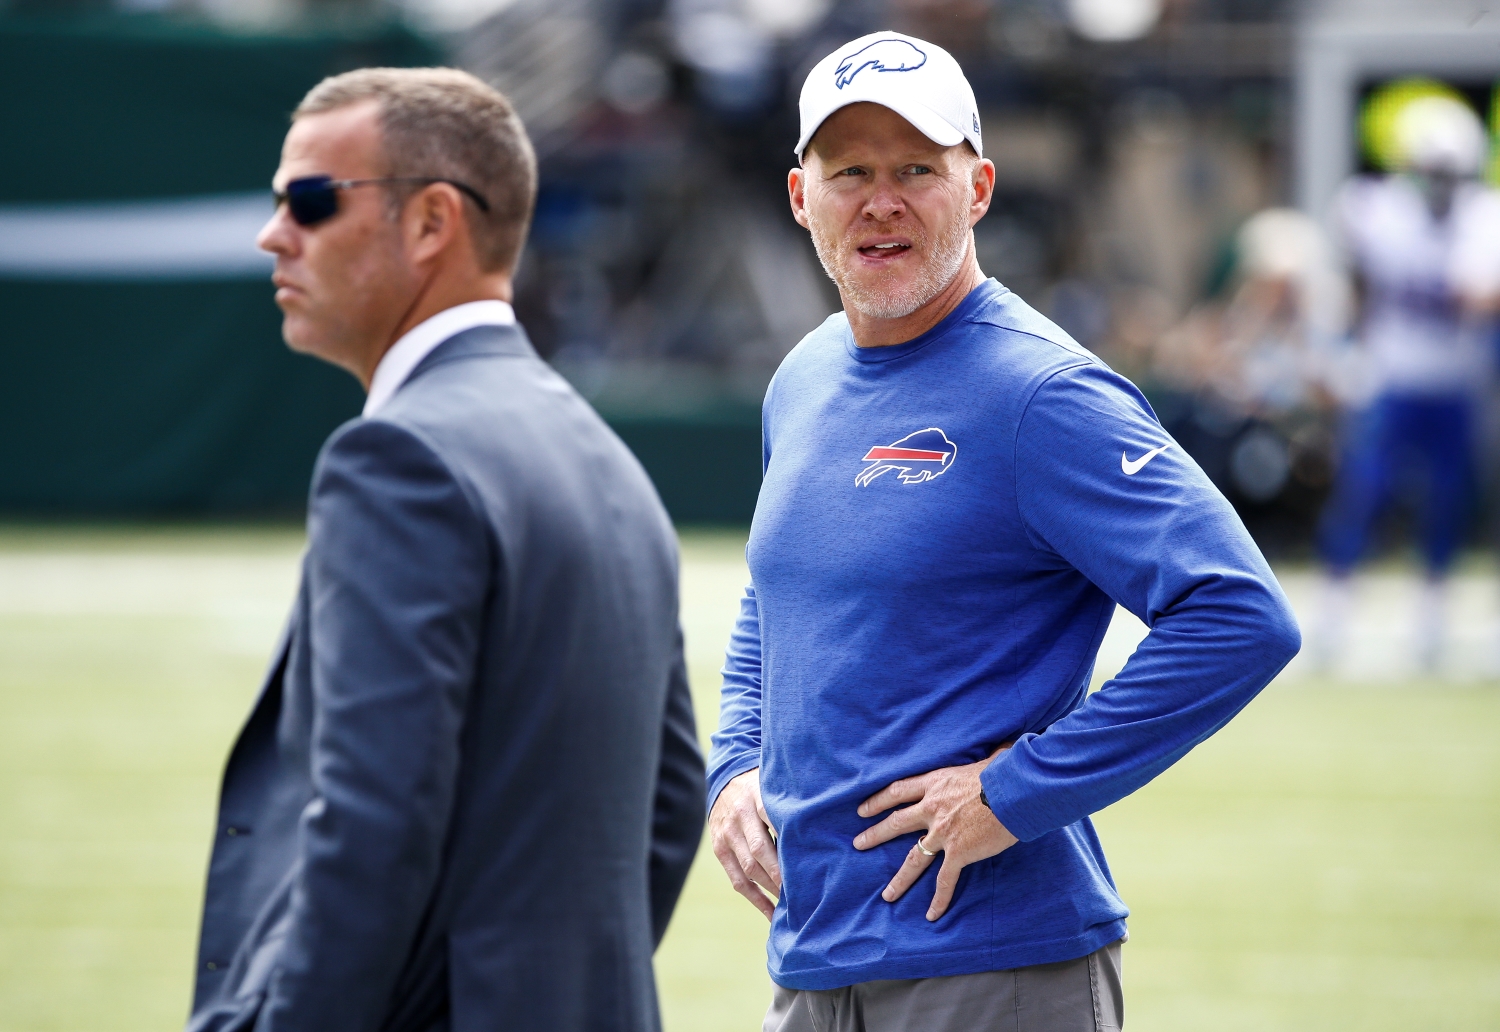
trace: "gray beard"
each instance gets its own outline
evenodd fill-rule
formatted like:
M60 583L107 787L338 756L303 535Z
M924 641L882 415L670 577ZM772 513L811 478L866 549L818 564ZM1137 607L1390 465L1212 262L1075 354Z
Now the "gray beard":
M942 229L929 258L916 278L901 288L873 291L856 282L849 274L844 254L840 251L837 240L825 231L809 209L807 213L811 236L820 261L826 273L838 287L846 303L869 318L894 319L910 315L930 302L952 282L962 268L967 256L970 230L967 210L960 207L951 223Z

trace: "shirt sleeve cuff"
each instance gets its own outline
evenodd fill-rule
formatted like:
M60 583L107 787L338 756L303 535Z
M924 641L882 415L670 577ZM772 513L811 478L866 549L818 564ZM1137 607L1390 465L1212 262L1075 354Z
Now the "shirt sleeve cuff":
M708 785L706 812L711 812L717 797L732 779L750 770L758 768L761 762L759 752L746 754L718 765Z
M990 808L1002 825L1019 840L1025 842L1032 841L1064 825L1052 823L1044 813L1045 807L1028 785L1020 755L1034 734L1020 736L1014 746L988 765L980 774L981 785Z

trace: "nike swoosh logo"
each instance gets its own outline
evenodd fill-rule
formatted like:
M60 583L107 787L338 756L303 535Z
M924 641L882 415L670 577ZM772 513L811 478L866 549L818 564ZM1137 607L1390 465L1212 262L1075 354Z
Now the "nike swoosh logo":
M1150 451L1137 460L1133 461L1128 460L1124 451L1122 451L1121 466L1123 472L1127 475L1134 475L1154 458L1169 448L1171 444L1166 444Z

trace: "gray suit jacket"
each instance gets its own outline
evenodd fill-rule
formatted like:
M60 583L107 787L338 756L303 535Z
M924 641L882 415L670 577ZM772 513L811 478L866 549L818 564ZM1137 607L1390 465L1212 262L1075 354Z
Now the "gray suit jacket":
M677 558L673 528L641 466L584 401L536 355L518 328L482 327L456 335L429 354L378 416L346 423L326 443L313 474L302 585L273 669L227 762L204 907L191 1030L337 1030L652 1029L659 1027L651 959L686 876L703 825L704 787L677 621Z

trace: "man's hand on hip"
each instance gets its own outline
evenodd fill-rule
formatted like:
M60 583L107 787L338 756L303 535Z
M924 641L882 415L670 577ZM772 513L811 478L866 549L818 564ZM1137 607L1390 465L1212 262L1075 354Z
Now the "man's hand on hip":
M723 866L735 890L747 899L770 921L774 910L773 897L779 897L781 882L777 852L768 818L762 804L757 768L734 777L722 790L710 812L709 825L713 851Z
M914 884L935 858L934 853L943 852L943 860L936 882L936 890L926 916L929 921L937 921L949 907L962 867L1001 853L1018 841L980 799L980 774L1010 744L1004 745L987 759L972 764L941 769L897 781L865 800L857 809L861 817L871 817L900 804L910 803L852 840L856 849L865 850L914 831L925 830L881 896L894 903Z

